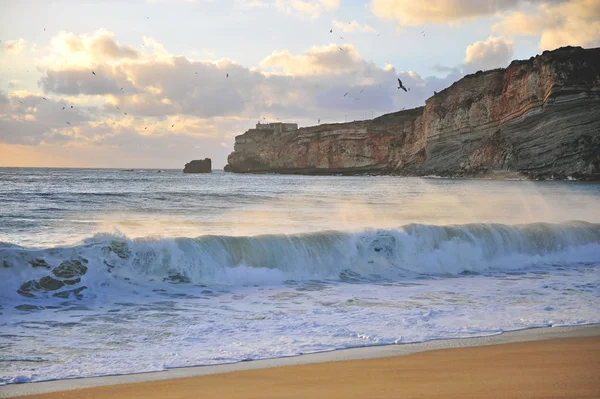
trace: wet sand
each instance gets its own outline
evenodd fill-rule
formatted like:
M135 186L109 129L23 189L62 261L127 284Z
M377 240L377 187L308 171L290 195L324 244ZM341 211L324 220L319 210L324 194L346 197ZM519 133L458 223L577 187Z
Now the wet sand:
M156 398L189 398L204 397L213 399L230 398L441 398L600 398L600 336L574 337L528 342L504 343L485 346L450 348L383 358L341 361L237 371L210 375L104 386L23 396L20 398L74 399L97 398L101 399Z

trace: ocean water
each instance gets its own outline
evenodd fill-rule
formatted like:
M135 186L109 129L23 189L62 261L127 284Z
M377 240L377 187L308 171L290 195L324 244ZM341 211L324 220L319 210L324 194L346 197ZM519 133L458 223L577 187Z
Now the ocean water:
M556 325L600 323L600 184L578 182L543 182L439 179L433 178L249 175L226 174L218 171L208 175L184 175L179 171L0 168L0 384L143 372L287 356L346 348L498 334L504 331Z

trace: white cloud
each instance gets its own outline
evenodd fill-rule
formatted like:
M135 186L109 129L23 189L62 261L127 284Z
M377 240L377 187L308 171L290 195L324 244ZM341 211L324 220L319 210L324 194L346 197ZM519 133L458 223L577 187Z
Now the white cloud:
M566 0L562 2L541 4L534 13L517 12L508 16L494 26L494 30L506 35L526 35L535 36L540 35L539 47L543 50L549 50L568 45L590 47L600 46L600 0Z
M343 22L338 20L333 20L333 24L338 30L342 30L344 32L375 32L375 29L367 24L363 25L354 20L348 23Z
M480 70L487 70L501 67L505 67L511 62L514 51L514 47L512 42L502 37L490 37L485 41L478 41L468 46L466 50L465 63L466 72L470 72Z
M441 0L429 1L407 0L371 0L370 7L373 13L382 18L397 20L401 26L411 26L425 24L446 24L464 20L473 19L482 16L490 15L516 8L520 4L540 3L545 0ZM545 2L555 2L563 0L548 0Z
M7 40L4 44L4 50L7 54L11 54L15 55L19 54L25 50L27 45L26 41L24 39L20 38L16 40Z

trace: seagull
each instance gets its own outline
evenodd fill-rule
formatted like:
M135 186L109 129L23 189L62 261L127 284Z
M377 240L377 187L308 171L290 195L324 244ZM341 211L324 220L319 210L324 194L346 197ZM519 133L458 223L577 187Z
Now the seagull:
M65 110L65 107L63 105L62 110Z
M399 77L398 80L399 85L398 89L402 89L406 92L408 91L406 87L404 87L402 82L401 81Z
M342 47L340 47L338 48L342 51L344 51Z
M173 123L171 127L172 127L173 129L174 125Z
M93 73L91 74L96 75L94 71L91 72Z
M345 39L341 36L340 35L340 39L344 40Z
M361 89L359 93L359 94L363 92L364 90L365 89Z
M44 96L43 98L42 96L43 100L47 101L47 100Z
M346 97L348 93L346 92L344 95L344 97Z
M124 114L124 115L128 115L125 111Z
M123 87L121 87L120 89L122 92L123 88Z
M71 109L75 107L71 105L70 107Z
M117 110L121 110L120 109L117 105L116 108Z
M229 76L228 72L226 75L226 78L230 77Z
M147 128L148 127L143 128L146 130Z
M332 29L330 29L330 33L332 33Z
M378 37L382 34L380 32L378 35L377 33L377 37Z
M66 122L66 124L71 125L71 123L70 122Z

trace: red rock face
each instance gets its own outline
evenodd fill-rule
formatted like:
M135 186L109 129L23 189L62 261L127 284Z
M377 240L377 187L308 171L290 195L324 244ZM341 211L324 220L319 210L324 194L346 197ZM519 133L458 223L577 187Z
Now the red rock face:
M531 177L576 177L594 179L600 178L600 50L567 47L524 61L515 61L507 68L468 75L426 101L425 107L390 114L368 121L323 125L274 134L251 130L236 138L236 149L228 158L230 170L236 172L263 172L319 174L340 173L392 173L412 175L478 175L493 172L519 173Z

